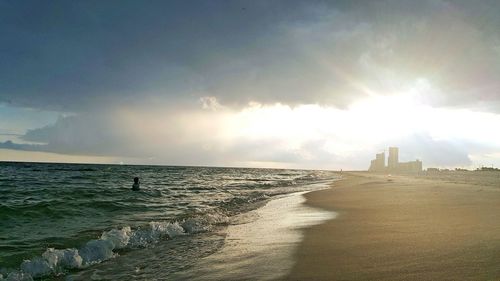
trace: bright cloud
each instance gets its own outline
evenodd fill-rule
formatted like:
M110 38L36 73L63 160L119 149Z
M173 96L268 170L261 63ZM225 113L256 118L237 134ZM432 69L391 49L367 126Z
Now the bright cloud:
M268 163L268 166L324 168L365 168L367 159L374 153L390 145L400 145L415 157L419 157L428 165L453 165L470 166L476 164L485 155L493 155L500 145L500 134L493 129L500 121L500 115L461 109L445 108L433 108L420 102L417 94L411 93L389 96L372 96L343 109L315 104L291 106L277 103L267 105L252 103L242 109L234 109L222 105L214 98L205 101L218 107L215 109L202 104L200 109L180 110L158 106L147 109L141 106L117 108L104 115L84 115L62 118L53 125L31 131L24 136L24 140L46 143L45 151L75 154L133 157L146 163L163 163L249 166L253 163ZM454 161L448 161L431 156L441 154ZM431 153L434 147L439 149Z

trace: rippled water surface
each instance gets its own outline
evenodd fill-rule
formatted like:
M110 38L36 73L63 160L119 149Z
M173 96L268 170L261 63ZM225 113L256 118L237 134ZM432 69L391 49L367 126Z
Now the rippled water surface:
M256 208L271 197L283 194L311 189L314 183L329 181L336 178L336 173L323 171L194 167L61 164L14 163L3 162L0 167L0 278L21 279L27 276L57 278L70 274L78 277L90 269L102 267L116 267L117 272L126 267L120 260L143 258L146 252L148 257L162 255L162 257L150 262L168 274L188 267L193 260L216 251L224 241L223 229L234 215ZM141 190L137 192L130 190L135 175L141 178Z

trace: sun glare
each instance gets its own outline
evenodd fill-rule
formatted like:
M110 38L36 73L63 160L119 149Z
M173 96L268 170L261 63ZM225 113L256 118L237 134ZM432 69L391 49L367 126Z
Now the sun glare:
M319 139L331 139L335 140L336 145L326 144L325 149L330 150L333 146L351 147L355 144L381 141L385 139L397 137L420 130L422 126L421 122L428 108L418 102L410 96L406 95L396 96L378 96L359 101L346 109L342 109L314 104L301 105L293 107L281 104L269 105L254 104L239 112L232 119L230 129L238 136L249 139L279 139L293 147L304 142Z

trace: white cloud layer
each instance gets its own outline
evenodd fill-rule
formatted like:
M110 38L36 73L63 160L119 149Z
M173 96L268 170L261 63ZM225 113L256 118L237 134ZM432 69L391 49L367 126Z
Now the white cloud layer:
M271 167L288 167L361 169L366 168L372 155L390 145L400 146L402 160L422 159L425 166L459 166L468 167L487 163L500 147L500 134L494 128L500 121L500 115L460 109L434 108L419 102L417 92L404 95L371 97L353 104L346 109L310 104L291 106L280 104L264 105L253 102L240 110L221 105L215 98L208 98L197 108L179 110L171 107L149 106L120 107L105 112L60 118L55 124L27 132L23 140L47 144L42 147L9 147L17 149L30 149L69 154L131 157L142 163L163 164L245 166L260 165Z

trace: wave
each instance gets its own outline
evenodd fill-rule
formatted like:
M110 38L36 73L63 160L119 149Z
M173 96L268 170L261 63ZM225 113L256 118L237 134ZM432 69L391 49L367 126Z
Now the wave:
M40 256L22 262L19 270L9 271L5 276L0 273L0 280L4 281L24 281L52 275L58 276L64 274L69 270L74 269L83 269L110 259L118 255L118 250L125 249L133 250L141 248L152 247L160 241L174 239L175 237L211 231L218 226L227 225L229 222L229 217L222 213L215 211L204 215L184 219L180 221L169 221L159 222L153 221L139 228L133 229L129 226L109 230L102 233L99 239L91 240L78 249L74 248L59 249L49 248Z
M22 250L2 247L0 257L8 269L0 269L0 280L27 280L47 276L58 276L79 270L140 248L149 247L159 248L156 243L195 233L210 231L216 226L228 223L227 215L231 216L260 207L269 199L279 195L313 188L308 185L332 179L336 176L320 172L253 169L141 167L107 166L94 167L71 165L41 165L35 166L42 171L35 174L31 171L8 166L0 172L9 181L3 181L1 185L7 188L2 194L7 200L0 204L0 221L10 226L16 226L4 244L19 245L16 237L26 236ZM130 189L128 178L132 174L137 174L144 178L144 189L140 192L124 192L124 188ZM220 211L201 215L207 209ZM123 222L118 225L111 224L112 229L106 227L112 222ZM64 234L57 230L58 225L64 227ZM29 231L39 228L38 233ZM22 257L31 259L22 262ZM145 223L138 228L137 223ZM33 257L34 250L37 256ZM95 170L99 172L86 172Z

